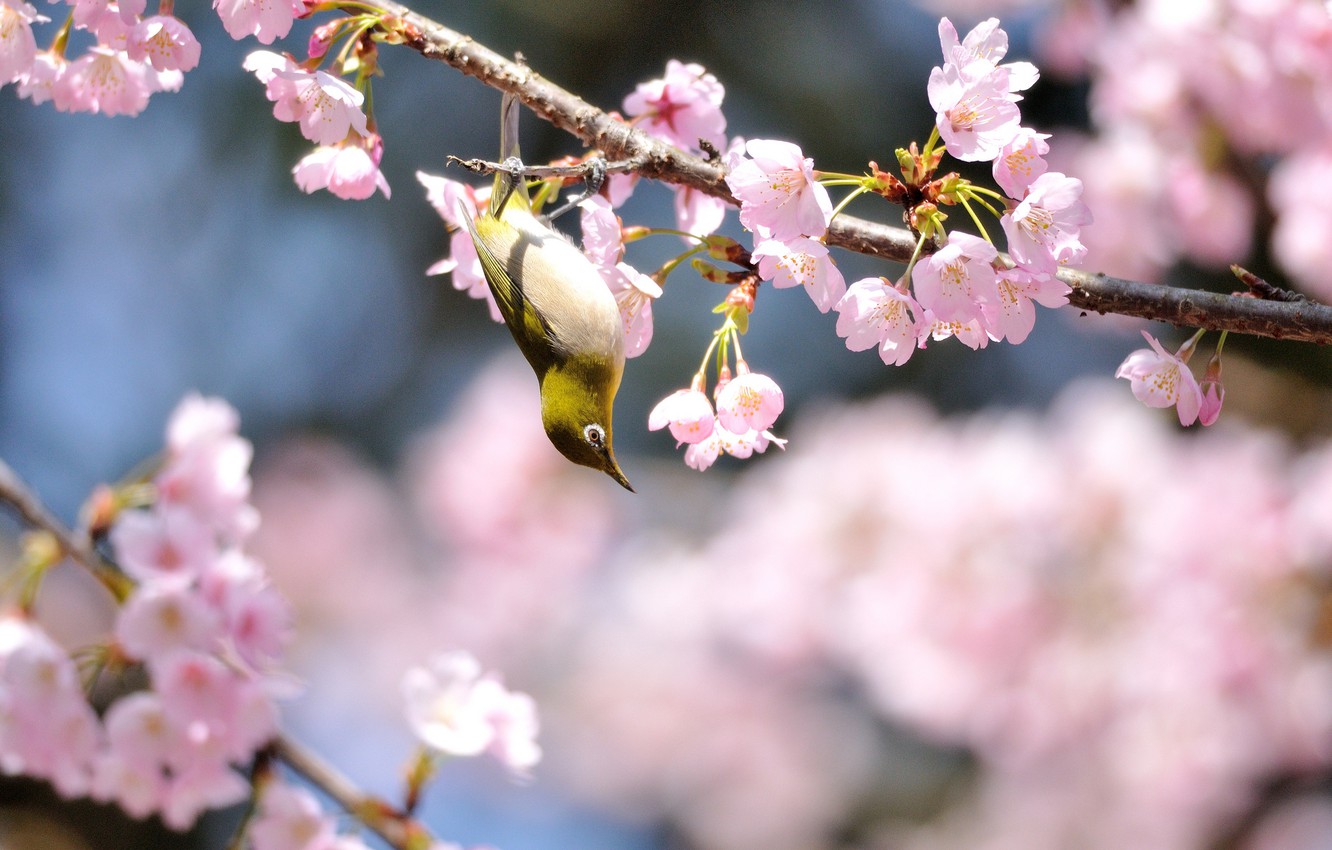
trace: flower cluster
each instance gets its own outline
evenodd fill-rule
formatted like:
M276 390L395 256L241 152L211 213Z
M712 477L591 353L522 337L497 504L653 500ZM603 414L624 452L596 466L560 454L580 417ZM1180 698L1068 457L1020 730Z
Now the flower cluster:
M109 533L116 561L136 585L119 612L114 634L116 655L145 667L150 687L114 702L106 715L108 750L99 763L93 794L141 817L157 810L173 828L187 828L201 811L243 800L249 788L229 766L248 763L276 732L275 698L281 687L275 674L290 627L287 602L272 589L262 566L243 550L259 519L249 502L251 445L238 434L237 413L222 401L191 395L182 402L168 422L166 460L152 481L156 497L148 508L121 511Z
M0 86L16 83L19 96L38 104L50 101L59 111L101 113L107 115L136 115L143 111L153 93L180 90L186 73L198 65L201 47L187 26L172 14L171 2L160 3L157 15L145 16L145 0L70 0L67 19L44 49L39 51L33 25L49 21L23 0L0 0ZM71 59L70 38L75 32L90 37L92 43Z
M927 90L936 114L936 132L947 152L962 161L992 161L993 176L1008 198L960 181L943 178L938 203L1002 200L1006 209L1000 216L1012 264L1002 261L992 242L960 231L948 231L946 243L917 264L896 284L881 277L855 281L838 304L838 331L852 351L877 347L885 364L901 365L928 342L953 336L972 348L984 347L990 340L1023 343L1035 323L1035 304L1053 308L1067 303L1068 286L1054 276L1060 267L1078 263L1086 252L1080 241L1080 228L1091 220L1077 179L1049 170L1043 155L1049 152L1046 135L1022 126L1017 94L1036 82L1037 68L1025 62L998 64L1007 52L1007 36L992 17L960 39L947 17L938 25L944 64L933 69ZM921 206L916 213L922 237L943 231L937 208ZM925 152L909 158L928 174L939 154L928 144Z
M325 188L340 198L359 200L369 198L378 189L388 198L391 189L379 168L384 144L363 110L364 94L338 77L321 70L311 70L298 64L286 55L262 50L251 53L244 62L245 69L252 72L265 85L267 98L274 103L274 117L281 121L297 123L304 137L319 146L298 162L293 171L297 185L307 193Z
M577 807L653 825L706 850L790 850L836 846L830 836L865 835L867 848L1143 847L1176 850L1215 847L1234 822L1257 817L1308 782L1272 783L1272 776L1322 777L1332 764L1332 651L1323 639L1328 568L1332 566L1332 448L1294 445L1243 426L1185 435L1105 380L1071 388L1044 413L998 411L948 418L901 398L824 409L789 423L803 450L779 462L741 470L728 488L693 479L647 489L659 502L637 518L554 456L535 420L527 367L513 357L512 370L479 374L444 428L400 465L398 480L322 438L260 474L255 487L275 578L312 589L296 602L357 637L321 674L332 679L362 660L377 683L354 694L365 711L394 711L397 693L382 661L422 635L483 649L541 703L542 777ZM661 508L686 512L684 536L662 526ZM763 509L725 514L736 498Z
M1332 69L1326 46L1332 23L1326 4L1307 0L1274 0L1262 3L1227 0L1184 6L1169 0L1145 0L1118 8L1057 3L1044 39L1048 51L1076 60L1063 63L1068 74L1088 75L1094 134L1082 144L1065 148L1061 160L1086 179L1087 200L1097 210L1098 226L1088 237L1088 262L1110 274L1154 281L1182 259L1196 265L1222 268L1251 254L1257 237L1270 238L1267 253L1304 288L1321 296L1332 294L1332 256L1326 234L1332 215L1326 192L1309 190L1329 180L1328 141L1332 125L1326 94L1332 87Z
M148 687L113 700L100 720L87 701L72 657L20 613L0 618L0 768L50 780L61 794L113 802L136 818L156 813L173 829L188 829L203 810L237 803L248 795L249 786L231 767L248 763L276 732L277 671L290 618L286 602L273 591L261 566L242 549L258 520L249 502L251 445L237 434L236 413L223 402L190 395L175 411L168 426L166 461L151 482L152 506L122 510L108 533L116 561L133 584L119 609L112 636L97 655L101 669L143 668Z

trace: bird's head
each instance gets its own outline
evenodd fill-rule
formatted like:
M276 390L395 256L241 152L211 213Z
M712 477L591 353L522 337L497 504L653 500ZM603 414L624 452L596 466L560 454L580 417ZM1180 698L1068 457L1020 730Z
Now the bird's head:
M615 393L618 387L621 367L611 357L576 356L563 363L552 366L541 379L542 422L551 443L570 461L602 471L632 493L633 488L616 461L613 450L612 412Z

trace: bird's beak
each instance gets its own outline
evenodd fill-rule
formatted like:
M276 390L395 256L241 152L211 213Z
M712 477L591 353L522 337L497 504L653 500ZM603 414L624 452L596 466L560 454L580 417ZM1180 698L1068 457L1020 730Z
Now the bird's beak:
M606 470L607 474L620 484L623 487L631 493L636 492L621 469L613 457L610 457L610 468Z

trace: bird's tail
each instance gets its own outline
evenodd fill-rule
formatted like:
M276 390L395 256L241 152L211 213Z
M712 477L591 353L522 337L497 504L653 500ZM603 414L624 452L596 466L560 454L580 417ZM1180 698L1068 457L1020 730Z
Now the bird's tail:
M500 144L500 162L505 163L511 160L521 163L519 143L519 119L522 109L521 103L515 95L507 93L503 96L501 109ZM525 179L497 171L489 205L491 215L498 218L507 203L518 203L523 210L530 209L530 199Z

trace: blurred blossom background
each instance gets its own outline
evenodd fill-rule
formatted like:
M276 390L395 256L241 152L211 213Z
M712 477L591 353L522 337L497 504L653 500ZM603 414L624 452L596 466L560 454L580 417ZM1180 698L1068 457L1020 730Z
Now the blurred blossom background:
M652 348L629 364L617 407L616 448L638 496L562 460L541 432L532 375L484 307L423 270L447 252L447 235L412 174L443 171L444 156L493 156L499 94L406 50L384 49L374 100L393 197L353 203L299 193L288 173L305 146L239 65L256 44L230 41L206 4L176 6L204 45L202 66L135 120L64 114L0 96L0 454L67 520L99 481L114 480L160 447L164 417L189 389L228 398L256 446L254 499L263 519L255 549L298 612L290 665L304 685L283 724L370 791L396 796L413 743L401 710L401 674L443 649L466 648L538 700L545 757L529 784L516 784L488 760L447 762L421 813L441 838L511 850L809 850L1332 848L1332 446L1328 446L1328 354L1311 346L1234 338L1226 345L1227 410L1207 433L1179 430L1172 411L1145 410L1111 376L1145 323L1043 310L1028 342L978 351L938 342L899 369L847 350L806 297L763 288L744 347L748 361L786 389L785 451L695 474L645 421L654 402L687 382L715 324L717 286L678 272L665 287ZM1140 0L1136 2L663 2L430 0L415 7L607 109L674 58L701 63L726 86L727 134L793 140L827 170L855 171L930 133L925 81L939 58L938 15L965 28L998 13L1018 58L1037 62L1043 77L1023 103L1024 123L1051 134L1052 161L1085 181L1091 270L1228 292L1231 261L1320 299L1331 296L1332 22L1316 0ZM185 839L94 805L60 803L34 782L0 782L0 848L222 847L237 814L213 815ZM95 587L55 576L46 613L57 635L85 639L107 620ZM627 224L671 224L670 192L642 185L621 214ZM528 115L522 143L532 161L578 152L574 141ZM846 280L901 270L838 252ZM647 239L626 258L647 271L675 250ZM894 213L864 200L851 213L896 223Z

